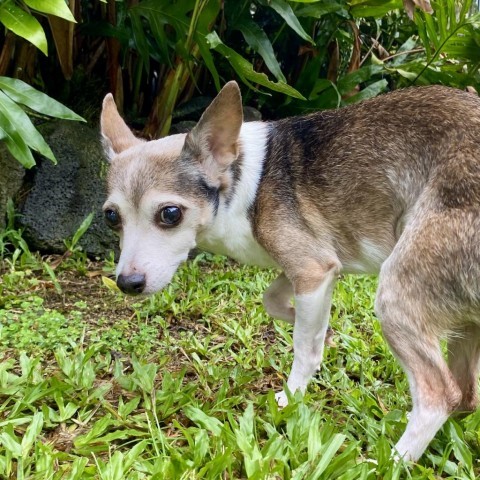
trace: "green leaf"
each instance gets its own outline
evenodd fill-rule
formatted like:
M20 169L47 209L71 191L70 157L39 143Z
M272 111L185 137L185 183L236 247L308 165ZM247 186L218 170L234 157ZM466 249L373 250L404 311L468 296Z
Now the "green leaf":
M194 37L199 49L201 55L205 64L210 72L214 81L215 86L218 91L221 89L220 78L217 70L215 64L212 54L210 51L209 46L204 36L196 32Z
M125 478L124 473L125 473L124 464L124 454L120 451L117 450L110 459L110 460L106 465L106 467L103 472L103 477L113 480L122 480Z
M152 392L154 385L155 380L158 369L158 365L153 363L140 363L134 356L132 359L132 364L133 368L132 379L142 390L148 393Z
M206 38L211 48L222 54L230 63L242 80L253 89L256 90L254 86L250 85L249 82L257 83L270 89L290 96L304 100L305 98L296 90L284 82L279 81L275 82L270 81L265 74L254 71L253 65L232 49L225 45L218 36L216 32L211 32Z
M87 466L89 459L84 457L76 457L74 460L70 471L65 478L65 480L79 480L82 478L84 478L83 474L86 466Z
M21 444L17 440L14 435L13 431L4 432L0 433L0 442L9 453L15 458L19 459L22 455L22 451Z
M93 426L86 434L76 437L74 443L75 447L79 448L81 447L88 446L104 433L114 422L112 421L110 413L96 421Z
M328 443L323 446L320 456L320 458L312 475L310 478L320 478L320 476L326 469L333 458L335 454L342 445L346 438L346 436L341 434L335 434Z
M0 140L3 140L11 154L27 169L31 168L36 163L30 150L20 134L15 130L7 116L4 115L1 103L0 106Z
M255 52L259 53L265 62L266 66L275 77L282 82L286 82L286 79L282 72L271 43L268 37L262 28L246 15L235 24L236 29L240 30L246 41Z
M428 34L426 28L422 15L418 10L415 10L414 15L414 21L416 25L418 30L418 34L419 38L425 49L427 60L430 60L432 55L428 38Z
M120 290L117 285L115 281L105 276L101 276L103 285L113 292L120 292Z
M309 42L313 44L314 42L310 35L304 30L298 19L293 11L291 7L286 1L282 0L269 0L267 1L263 0L259 3L268 6L275 10L285 21L300 37Z
M167 36L165 30L165 23L160 15L151 14L147 16L151 31L154 38L163 63L173 66L172 65L168 45L168 41ZM131 17L135 14L135 10L131 8L130 13ZM139 24L131 23L133 28ZM141 22L139 27L142 28ZM137 40L137 48L139 44Z
M337 87L341 94L345 94L350 92L359 84L367 81L374 75L383 71L383 66L371 64L365 67L363 67L348 74L341 78L337 83Z
M221 433L223 425L217 418L209 416L197 407L191 406L186 406L184 410L185 415L193 421L206 429L216 436L219 436Z
M309 462L314 462L318 454L322 447L321 431L320 422L320 415L315 415L313 419L309 428L308 437L308 458Z
M43 262L43 266L45 270L50 277L53 283L58 294L62 294L63 292L60 284L58 281L54 271L50 265L46 262Z
M136 46L136 50L138 54L142 59L148 74L150 62L149 59L150 55L150 51L142 23L142 20L139 15L137 10L131 9L129 12L132 25L133 38ZM158 27L156 31L157 33Z
M35 89L23 81L13 78L0 76L0 90L3 90L11 99L17 103L21 103L31 109L40 113L51 117L86 122L83 118L59 102L45 94Z
M76 22L70 10L64 0L24 0L27 6L37 11L59 17L72 22Z
M391 65L398 66L410 60L411 56L410 55L410 51L414 49L417 43L415 37L410 37L397 49L396 55L391 62ZM405 54L400 54L405 51Z
M362 90L354 96L350 97L342 102L345 104L349 104L356 103L369 98L372 98L387 90L388 86L388 83L386 79L383 79L373 83L367 87Z
M19 106L0 90L0 106L5 116L9 119L12 126L22 137L26 144L46 157L55 163L57 162L54 155L50 148L36 128L34 126L26 113Z
M7 0L0 4L0 22L4 24L6 28L10 30L19 36L26 39L42 51L46 55L48 55L48 48L45 33L41 25L36 18L24 10L16 6L12 0Z
M422 12L422 17L424 21L429 40L434 44L436 51L440 48L443 39L441 37L439 32L438 34L436 27L436 23L434 19L431 15ZM429 47L429 45L425 45L425 49Z
M451 420L447 425L449 435L450 435L452 446L456 459L463 463L463 464L471 467L472 463L472 454L469 449L465 441L462 430L459 426L455 421Z
M69 250L74 251L77 244L86 232L90 226L93 220L95 213L91 212L82 222L74 234L71 241L69 243Z
M142 441L136 444L133 448L129 449L127 454L125 456L124 468L125 472L131 467L148 445L148 443L146 440L142 440Z
M402 0L350 0L349 4L351 7L350 11L353 17L357 18L370 17L381 17L393 10L399 9L403 8Z
M118 411L119 415L124 419L130 414L137 408L141 398L140 396L136 397L135 397L129 401L125 404L123 401L122 397L119 398ZM101 278L105 278L107 277L103 277ZM117 289L118 291L118 286Z
M42 429L43 425L43 412L36 412L34 415L30 424L27 428L21 442L22 453L22 457L25 458L28 454L35 442Z
M323 16L331 13L335 13L340 16L347 18L349 18L349 14L347 9L345 8L345 4L339 3L335 1L324 2L322 1L317 1L313 2L303 2L306 3L311 3L297 9L295 13L296 13L297 17L307 17L319 19Z
M194 459L195 465L201 465L204 461L209 449L209 439L208 434L206 430L200 430L195 434L194 447Z

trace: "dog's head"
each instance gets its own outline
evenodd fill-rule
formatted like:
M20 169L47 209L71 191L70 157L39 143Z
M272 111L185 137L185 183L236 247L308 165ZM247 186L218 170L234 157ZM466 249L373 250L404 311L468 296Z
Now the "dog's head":
M104 205L104 213L106 224L120 235L121 256L117 268L117 283L120 289L127 293L154 293L169 283L179 264L187 258L189 252L196 244L197 235L213 221L222 193L229 188L231 180L231 166L238 156L238 138L243 119L240 91L236 82L228 82L204 113L196 127L188 134L179 134L147 142L135 137L122 119L110 94L105 97L101 117L101 131L110 166L108 177L108 198Z

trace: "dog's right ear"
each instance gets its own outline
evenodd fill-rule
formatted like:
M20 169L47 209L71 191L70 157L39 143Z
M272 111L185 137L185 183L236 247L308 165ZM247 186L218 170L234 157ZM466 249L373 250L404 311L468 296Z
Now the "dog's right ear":
M103 101L101 116L100 120L102 140L108 160L111 161L115 155L133 146L143 142L143 140L135 137L118 112L113 96L109 92L106 96Z

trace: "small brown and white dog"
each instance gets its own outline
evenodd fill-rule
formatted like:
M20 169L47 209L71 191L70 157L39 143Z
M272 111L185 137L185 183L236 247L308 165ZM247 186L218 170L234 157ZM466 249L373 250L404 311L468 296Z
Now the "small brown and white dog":
M105 98L101 118L101 131L111 165L108 178L109 197L104 206L106 223L119 232L122 252L117 269L117 285L126 293L153 293L165 287L194 246L234 258L243 263L280 268L283 272L265 292L264 303L269 315L294 323L294 360L287 384L290 391L303 390L321 362L335 280L340 272L380 273L376 309L385 337L408 376L414 404L405 433L396 445L397 456L416 461L451 413L476 409L480 352L480 99L467 92L436 86L397 91L346 108L272 122L243 123L241 95L237 83L228 82L205 112L192 132L146 142L135 137L119 115L111 94ZM439 341L448 338L448 363L444 360ZM280 406L288 403L285 391L276 394Z

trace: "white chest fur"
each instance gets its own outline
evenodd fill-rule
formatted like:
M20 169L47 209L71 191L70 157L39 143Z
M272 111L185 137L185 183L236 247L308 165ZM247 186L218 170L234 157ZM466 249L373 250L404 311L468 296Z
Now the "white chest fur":
M254 200L262 172L268 133L268 125L260 122L250 122L242 125L240 137L243 159L241 175L232 198L228 204L221 202L216 216L212 225L200 235L197 241L199 247L211 252L228 256L242 263L264 267L276 266L275 262L254 238L250 222L248 218L248 209Z

